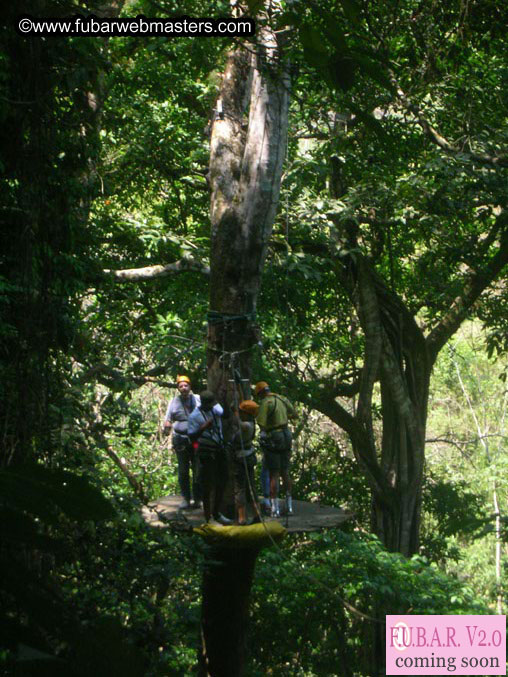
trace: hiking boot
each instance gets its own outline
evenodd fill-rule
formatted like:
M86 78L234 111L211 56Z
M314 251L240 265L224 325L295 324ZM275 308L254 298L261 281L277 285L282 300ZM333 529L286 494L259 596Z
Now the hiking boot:
M234 521L226 517L221 513L217 514L219 515L214 516L214 520L218 522L223 525L232 525Z
M181 510L189 509L191 506L190 501L184 498L178 506L178 509Z

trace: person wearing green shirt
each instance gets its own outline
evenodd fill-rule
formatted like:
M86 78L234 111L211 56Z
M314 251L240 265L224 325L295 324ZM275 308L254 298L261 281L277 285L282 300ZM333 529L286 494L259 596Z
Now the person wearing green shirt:
M280 515L278 496L279 484L279 479L281 476L286 496L286 514L293 514L291 490L291 481L289 472L292 443L292 438L288 423L289 418L294 418L296 414L294 407L285 397L271 392L268 383L261 381L255 385L255 394L260 402L259 410L256 419L261 430L260 443L264 452L264 460L270 475L270 501L271 515L276 517Z

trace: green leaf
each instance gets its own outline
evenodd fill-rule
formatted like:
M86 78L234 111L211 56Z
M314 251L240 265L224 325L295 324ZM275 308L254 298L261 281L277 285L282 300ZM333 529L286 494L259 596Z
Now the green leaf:
M95 627L88 630L78 637L76 649L77 659L76 663L83 670L83 674L106 675L111 674L111 666L115 666L115 672L126 677L140 677L145 674L145 660L141 651L135 646L126 642L124 638L124 631L120 622L112 618L103 618Z
M395 89L383 64L379 60L370 58L356 52L354 52L353 59L361 71L380 85L392 93L395 93Z
M357 24L360 22L361 10L358 4L353 0L339 0L342 7L345 15L352 23Z
M41 551L56 553L62 550L64 546L63 542L51 537L40 534L40 526L32 518L17 510L5 506L0 508L0 521L2 524L2 535L5 542L11 543L17 545L23 544Z
M309 65L319 70L326 69L328 59L327 55L322 52L314 50L310 48L304 47L304 55L305 59Z

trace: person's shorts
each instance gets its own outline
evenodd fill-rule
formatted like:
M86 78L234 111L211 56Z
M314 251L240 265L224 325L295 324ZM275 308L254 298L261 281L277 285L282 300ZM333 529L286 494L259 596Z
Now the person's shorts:
M284 429L272 431L267 436L263 445L264 457L265 464L269 471L285 471L289 469L292 443L291 431L287 428Z
M269 471L274 471L283 472L289 469L290 465L290 459L291 451L276 452L270 451L265 451L264 460L265 460L265 464Z

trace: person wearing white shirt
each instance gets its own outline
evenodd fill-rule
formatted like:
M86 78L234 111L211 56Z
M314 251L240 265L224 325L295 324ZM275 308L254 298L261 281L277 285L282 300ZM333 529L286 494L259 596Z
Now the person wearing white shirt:
M172 430L172 447L177 456L178 466L178 479L182 500L178 509L187 509L191 507L191 489L190 474L192 469L192 493L194 501L193 507L198 508L201 501L201 490L195 453L188 435L188 420L190 415L200 404L199 396L192 394L190 378L185 375L178 375L176 380L178 393L170 402L167 408L164 424L164 433L169 434Z

